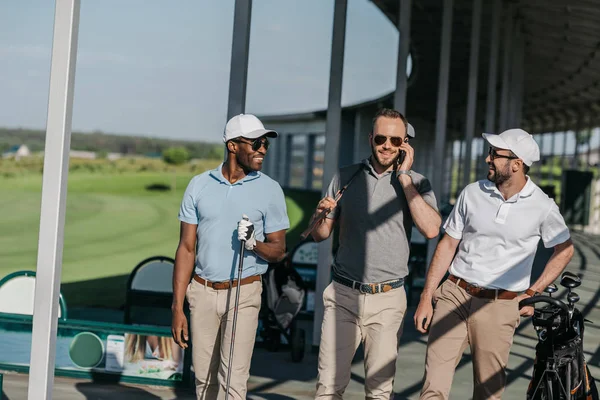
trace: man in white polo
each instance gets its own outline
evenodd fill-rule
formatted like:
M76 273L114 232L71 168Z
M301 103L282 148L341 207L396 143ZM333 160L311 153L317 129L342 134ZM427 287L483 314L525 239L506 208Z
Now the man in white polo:
M414 319L417 329L424 334L429 329L424 382L420 399L448 399L455 369L466 347L470 346L473 361L474 379L473 400L501 399L506 382L505 370L515 330L522 316L533 315L531 306L519 310L519 301L543 290L557 278L572 258L573 248L569 231L557 206L527 175L530 166L539 159L539 147L531 135L520 129L510 129L498 135L483 134L490 147L486 161L489 166L487 179L470 184L461 193L444 227L446 233L437 247L428 271L426 281ZM531 271L538 243L541 238L546 248L554 247L554 251L539 279L530 285ZM448 268L450 274L447 280L438 287Z

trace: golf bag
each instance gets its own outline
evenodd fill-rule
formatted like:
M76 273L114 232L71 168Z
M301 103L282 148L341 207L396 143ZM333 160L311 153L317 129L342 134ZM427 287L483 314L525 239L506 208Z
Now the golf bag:
M291 261L288 256L281 263L270 264L267 272L263 276L263 300L260 314L261 328L259 333L267 350L275 352L279 350L282 335L290 346L292 362L299 362L304 358L306 330L297 327L296 318L303 306L306 293L306 286L301 276L291 265Z
M302 278L295 269L284 265L269 268L266 274L265 287L268 308L273 314L277 322L283 330L287 330L295 317L299 312L303 304L306 292Z
M533 374L527 390L526 400L599 400L597 387L586 363L583 349L584 317L578 309L573 309L571 318L567 318L563 310L552 304L535 311L532 322L538 333L539 340L536 349Z

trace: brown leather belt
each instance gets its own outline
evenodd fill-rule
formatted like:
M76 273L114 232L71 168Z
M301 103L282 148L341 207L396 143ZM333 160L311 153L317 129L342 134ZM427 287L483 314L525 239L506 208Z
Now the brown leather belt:
M218 282L211 282L203 279L196 274L192 278L201 284L212 288L216 290L221 290L228 289L232 287L236 287L238 284L238 280ZM262 280L259 275L254 275L241 279L241 285L245 285L251 283Z
M461 278L459 278L451 274L447 279L457 284L461 288L465 290L469 295L480 298L490 299L494 299L511 300L517 297L519 293L511 291L500 289L489 289L480 287L474 284L469 283Z

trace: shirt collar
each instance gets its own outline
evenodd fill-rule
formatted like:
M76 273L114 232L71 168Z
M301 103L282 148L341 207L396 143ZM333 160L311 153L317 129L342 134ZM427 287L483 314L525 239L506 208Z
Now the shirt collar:
M526 183L520 192L519 192L512 197L506 201L516 202L519 198L524 197L529 197L534 193L535 189L535 184L527 174L526 179L527 179ZM498 194L503 198L501 194L495 184L496 183L486 180L484 186L489 190L491 190Z
M368 169L374 177L380 178L392 173L394 169L386 171L382 174L378 174L375 170L371 162L371 157L366 158L361 161Z
M218 167L210 171L210 175L221 183L232 186L233 185L240 185L244 183L244 182L248 182L257 179L262 175L260 171L254 171L245 176L244 178L232 184L223 176L222 170L224 163L222 162Z

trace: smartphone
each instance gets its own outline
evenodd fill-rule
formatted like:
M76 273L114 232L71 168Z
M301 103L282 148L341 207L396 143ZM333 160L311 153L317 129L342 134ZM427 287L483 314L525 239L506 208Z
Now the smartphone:
M397 156L394 162L394 169L397 170L403 162L406 155L406 152L402 150L399 153L398 158Z
M399 156L397 160L397 164L398 166L402 164L404 161L406 154L407 153L403 150L401 150Z

